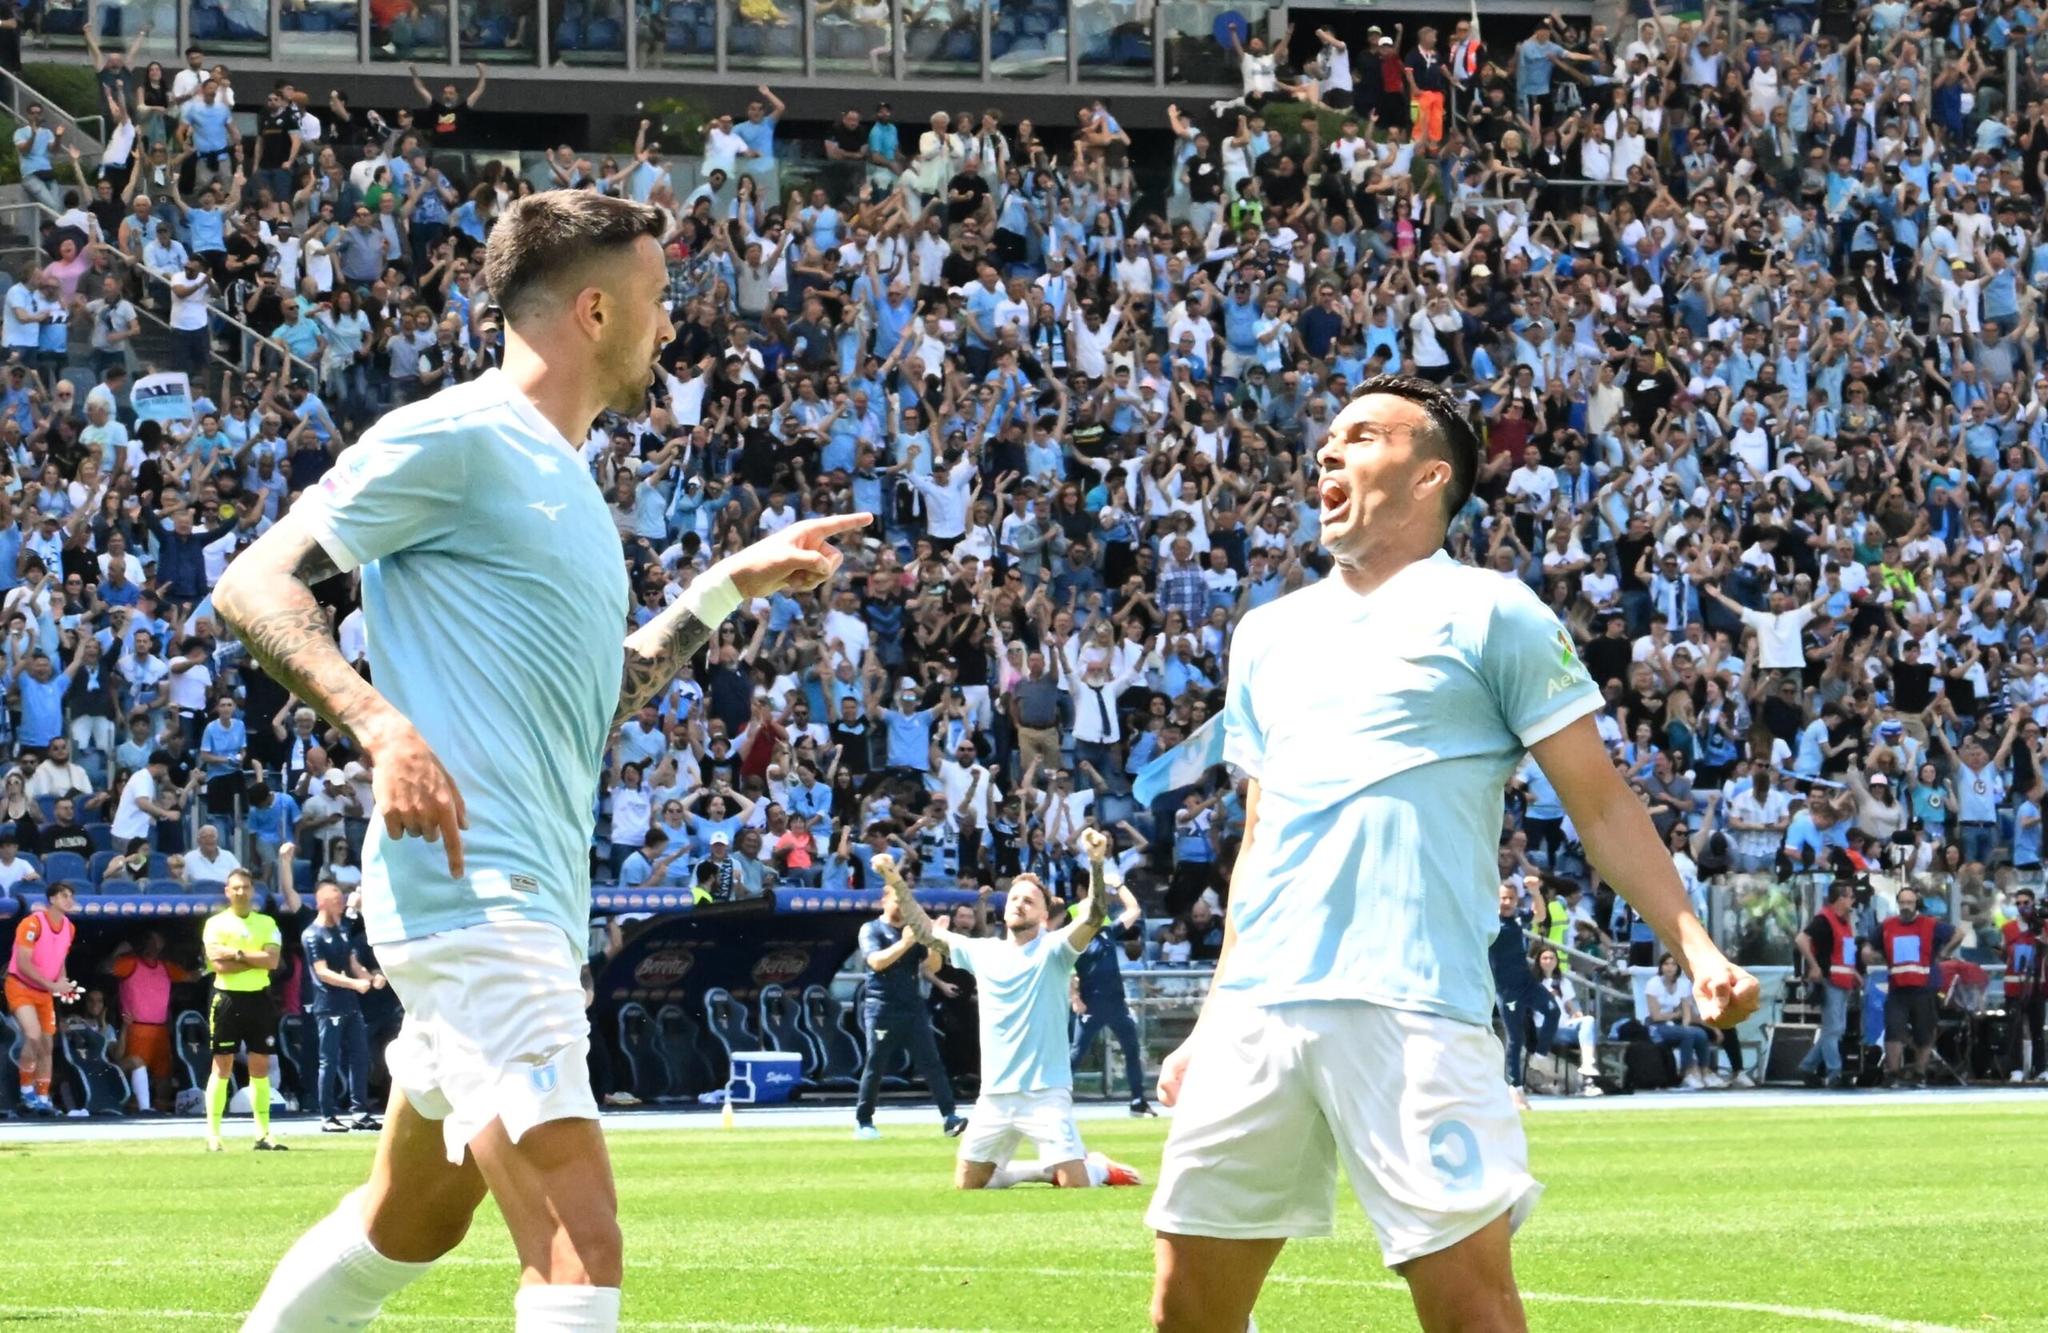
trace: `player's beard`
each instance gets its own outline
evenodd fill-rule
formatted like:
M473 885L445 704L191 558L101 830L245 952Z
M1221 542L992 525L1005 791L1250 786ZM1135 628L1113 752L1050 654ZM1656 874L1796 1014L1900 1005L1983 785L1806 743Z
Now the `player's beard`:
M605 396L605 408L625 416L636 417L642 415L648 404L655 364L653 357L637 344L601 359L601 365L617 368L617 379Z

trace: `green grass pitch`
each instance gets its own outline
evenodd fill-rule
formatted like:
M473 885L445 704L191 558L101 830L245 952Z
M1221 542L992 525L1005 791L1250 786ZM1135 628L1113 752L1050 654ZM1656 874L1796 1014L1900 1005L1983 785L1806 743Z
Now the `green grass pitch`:
M2043 1114L2031 1105L1874 1105L1860 1098L1830 1107L1539 1114L1528 1119L1533 1162L1549 1193L1518 1241L1518 1271L1537 1330L2048 1329L2038 1245ZM626 1327L722 1333L831 1330L1139 1330L1147 1326L1151 1239L1140 1222L1149 1189L1065 1192L1039 1187L967 1196L948 1189L952 1145L932 1125L886 1125L882 1142L857 1144L843 1131L749 1129L623 1132L611 1136L627 1242ZM197 1141L0 1144L0 1196L11 1204L0 1260L0 1325L73 1332L232 1329L284 1247L365 1175L368 1137L324 1138L287 1124L291 1155L255 1155L239 1120L226 1155L206 1156ZM1405 1295L1382 1267L1362 1215L1346 1200L1336 1239L1289 1246L1258 1309L1262 1333L1413 1328ZM487 1204L466 1244L392 1304L380 1329L508 1329L515 1272L508 1240ZM1084 1122L1087 1143L1156 1173L1164 1122Z

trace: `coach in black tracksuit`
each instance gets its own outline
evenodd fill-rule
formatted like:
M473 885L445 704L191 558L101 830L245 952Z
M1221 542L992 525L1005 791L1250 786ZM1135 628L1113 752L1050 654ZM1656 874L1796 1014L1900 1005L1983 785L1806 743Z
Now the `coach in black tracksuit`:
M957 1135L967 1124L957 1113L952 1087L937 1048L930 1019L923 1004L918 977L931 953L902 930L901 911L893 895L886 895L879 918L864 925L859 935L859 953L871 974L861 1017L868 1052L858 1091L856 1134L874 1135L873 1119L882 1075L894 1064L898 1053L908 1046L917 1075L927 1084L944 1120L947 1135Z

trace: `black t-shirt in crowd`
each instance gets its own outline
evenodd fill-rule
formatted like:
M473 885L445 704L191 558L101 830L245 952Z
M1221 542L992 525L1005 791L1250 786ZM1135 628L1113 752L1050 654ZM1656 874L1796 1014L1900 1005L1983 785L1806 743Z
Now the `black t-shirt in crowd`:
M948 224L957 224L977 215L981 210L989 192L986 182L979 173L962 171L954 176L948 184L947 196ZM953 198L957 193L971 196L963 200Z
M62 852L69 852L88 859L93 855L93 849L91 839L83 827L75 822L67 824L49 824L40 829L38 839L40 853L44 855Z
M295 107L288 104L272 109L267 108L260 116L257 143L257 164L259 169L282 170L290 165L291 138L300 128L300 116Z
M840 764L846 770L857 775L867 773L871 767L870 752L871 723L864 717L857 717L853 721L837 720L828 728L832 743L841 748Z
M1931 666L1924 662L1898 661L1890 668L1893 684L1892 702L1902 713L1910 716L1925 710L1933 701L1932 683L1934 672Z

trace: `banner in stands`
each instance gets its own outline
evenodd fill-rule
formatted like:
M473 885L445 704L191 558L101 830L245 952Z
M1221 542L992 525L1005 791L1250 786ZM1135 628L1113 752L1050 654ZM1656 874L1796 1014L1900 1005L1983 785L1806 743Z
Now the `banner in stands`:
M136 381L131 393L133 411L138 421L188 421L193 419L192 393L188 376L180 371L148 375Z

